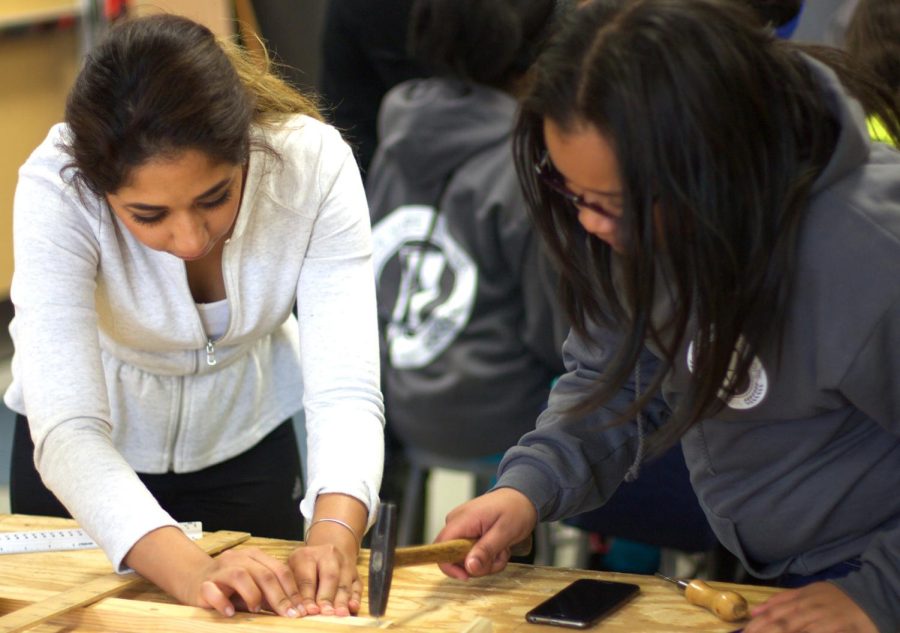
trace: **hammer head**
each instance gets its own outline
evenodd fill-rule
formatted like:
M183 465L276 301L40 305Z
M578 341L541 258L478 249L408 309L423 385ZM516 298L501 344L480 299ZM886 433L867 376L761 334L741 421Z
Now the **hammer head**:
M382 503L379 509L377 520L373 530L370 546L370 556L368 580L368 589L369 611L372 616L381 617L385 613L391 585L397 536L397 510L395 505L391 503Z

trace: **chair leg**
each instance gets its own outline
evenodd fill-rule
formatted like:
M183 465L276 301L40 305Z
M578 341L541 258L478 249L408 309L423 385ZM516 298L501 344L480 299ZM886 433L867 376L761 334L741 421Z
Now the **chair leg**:
M569 526L561 522L538 524L535 539L539 542L535 563L540 565L569 567L577 569L588 569L591 550L589 533L581 529Z
M535 529L535 549L536 547L534 564L538 566L553 566L555 557L555 550L553 532L553 527L551 523L539 522Z
M416 544L421 540L422 535L415 534L418 517L422 511L425 491L425 469L416 464L411 463L409 467L409 474L403 496L403 503L400 509L400 520L398 534L398 545L405 546Z
M572 536L572 545L574 549L573 564L571 566L577 569L587 569L589 563L591 551L590 536L588 532L577 528L566 526Z

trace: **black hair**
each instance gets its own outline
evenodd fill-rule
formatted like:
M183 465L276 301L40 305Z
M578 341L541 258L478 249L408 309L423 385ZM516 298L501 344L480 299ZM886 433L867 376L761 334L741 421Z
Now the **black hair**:
M90 52L68 96L65 113L70 135L62 147L73 159L63 170L71 170L76 184L99 196L116 191L126 182L132 169L153 158L169 156L187 149L199 150L216 162L239 164L245 162L251 149L250 124L263 124L293 111L319 117L314 104L270 72L267 59L251 60L227 42L219 42L208 28L181 16L160 14L130 20L113 27L102 42Z
M693 341L693 379L674 409L670 423L652 439L653 449L659 451L699 420L715 412L747 379L752 356L774 346L777 359L791 282L797 238L811 186L830 160L840 129L808 58L790 43L776 40L743 3L723 0L595 0L575 11L537 63L531 88L523 100L515 135L516 164L535 224L562 271L562 300L575 331L586 337L588 322L604 323L623 331L622 344L594 388L570 413L582 415L609 402L628 380L648 339L664 352L663 364L651 384L619 418L619 422L632 418L658 390L691 332L698 332ZM618 161L624 208L620 224L623 253L615 255L607 244L585 233L567 201L540 185L533 166L544 154L543 124L549 119L565 133L594 129L613 145ZM668 321L659 324L651 318L655 294L663 283L673 298ZM613 260L622 277L613 280Z
M557 0L416 0L411 11L408 46L413 57L435 74L446 75L507 90L510 83L520 77L529 69L548 34L555 14Z

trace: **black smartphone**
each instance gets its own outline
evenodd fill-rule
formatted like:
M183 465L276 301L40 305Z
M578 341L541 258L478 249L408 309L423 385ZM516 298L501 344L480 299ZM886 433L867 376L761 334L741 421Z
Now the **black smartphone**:
M537 624L547 624L580 629L588 628L623 605L639 593L639 586L634 584L590 579L580 579L573 582L531 610L526 615L526 621Z

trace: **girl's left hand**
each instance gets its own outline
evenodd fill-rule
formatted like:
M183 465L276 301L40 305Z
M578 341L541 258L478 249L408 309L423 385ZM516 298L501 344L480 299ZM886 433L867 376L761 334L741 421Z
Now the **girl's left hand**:
M326 542L319 540L324 544L308 544L295 549L288 558L288 562L300 591L303 605L309 615L315 614L345 616L358 613L361 602L362 586L356 565L357 547L352 540L349 547L337 540ZM316 527L323 533L327 530Z
M799 589L788 590L777 594L752 610L752 621L742 630L747 633L878 633L875 625L865 612L848 596L836 586L827 582L818 582Z

